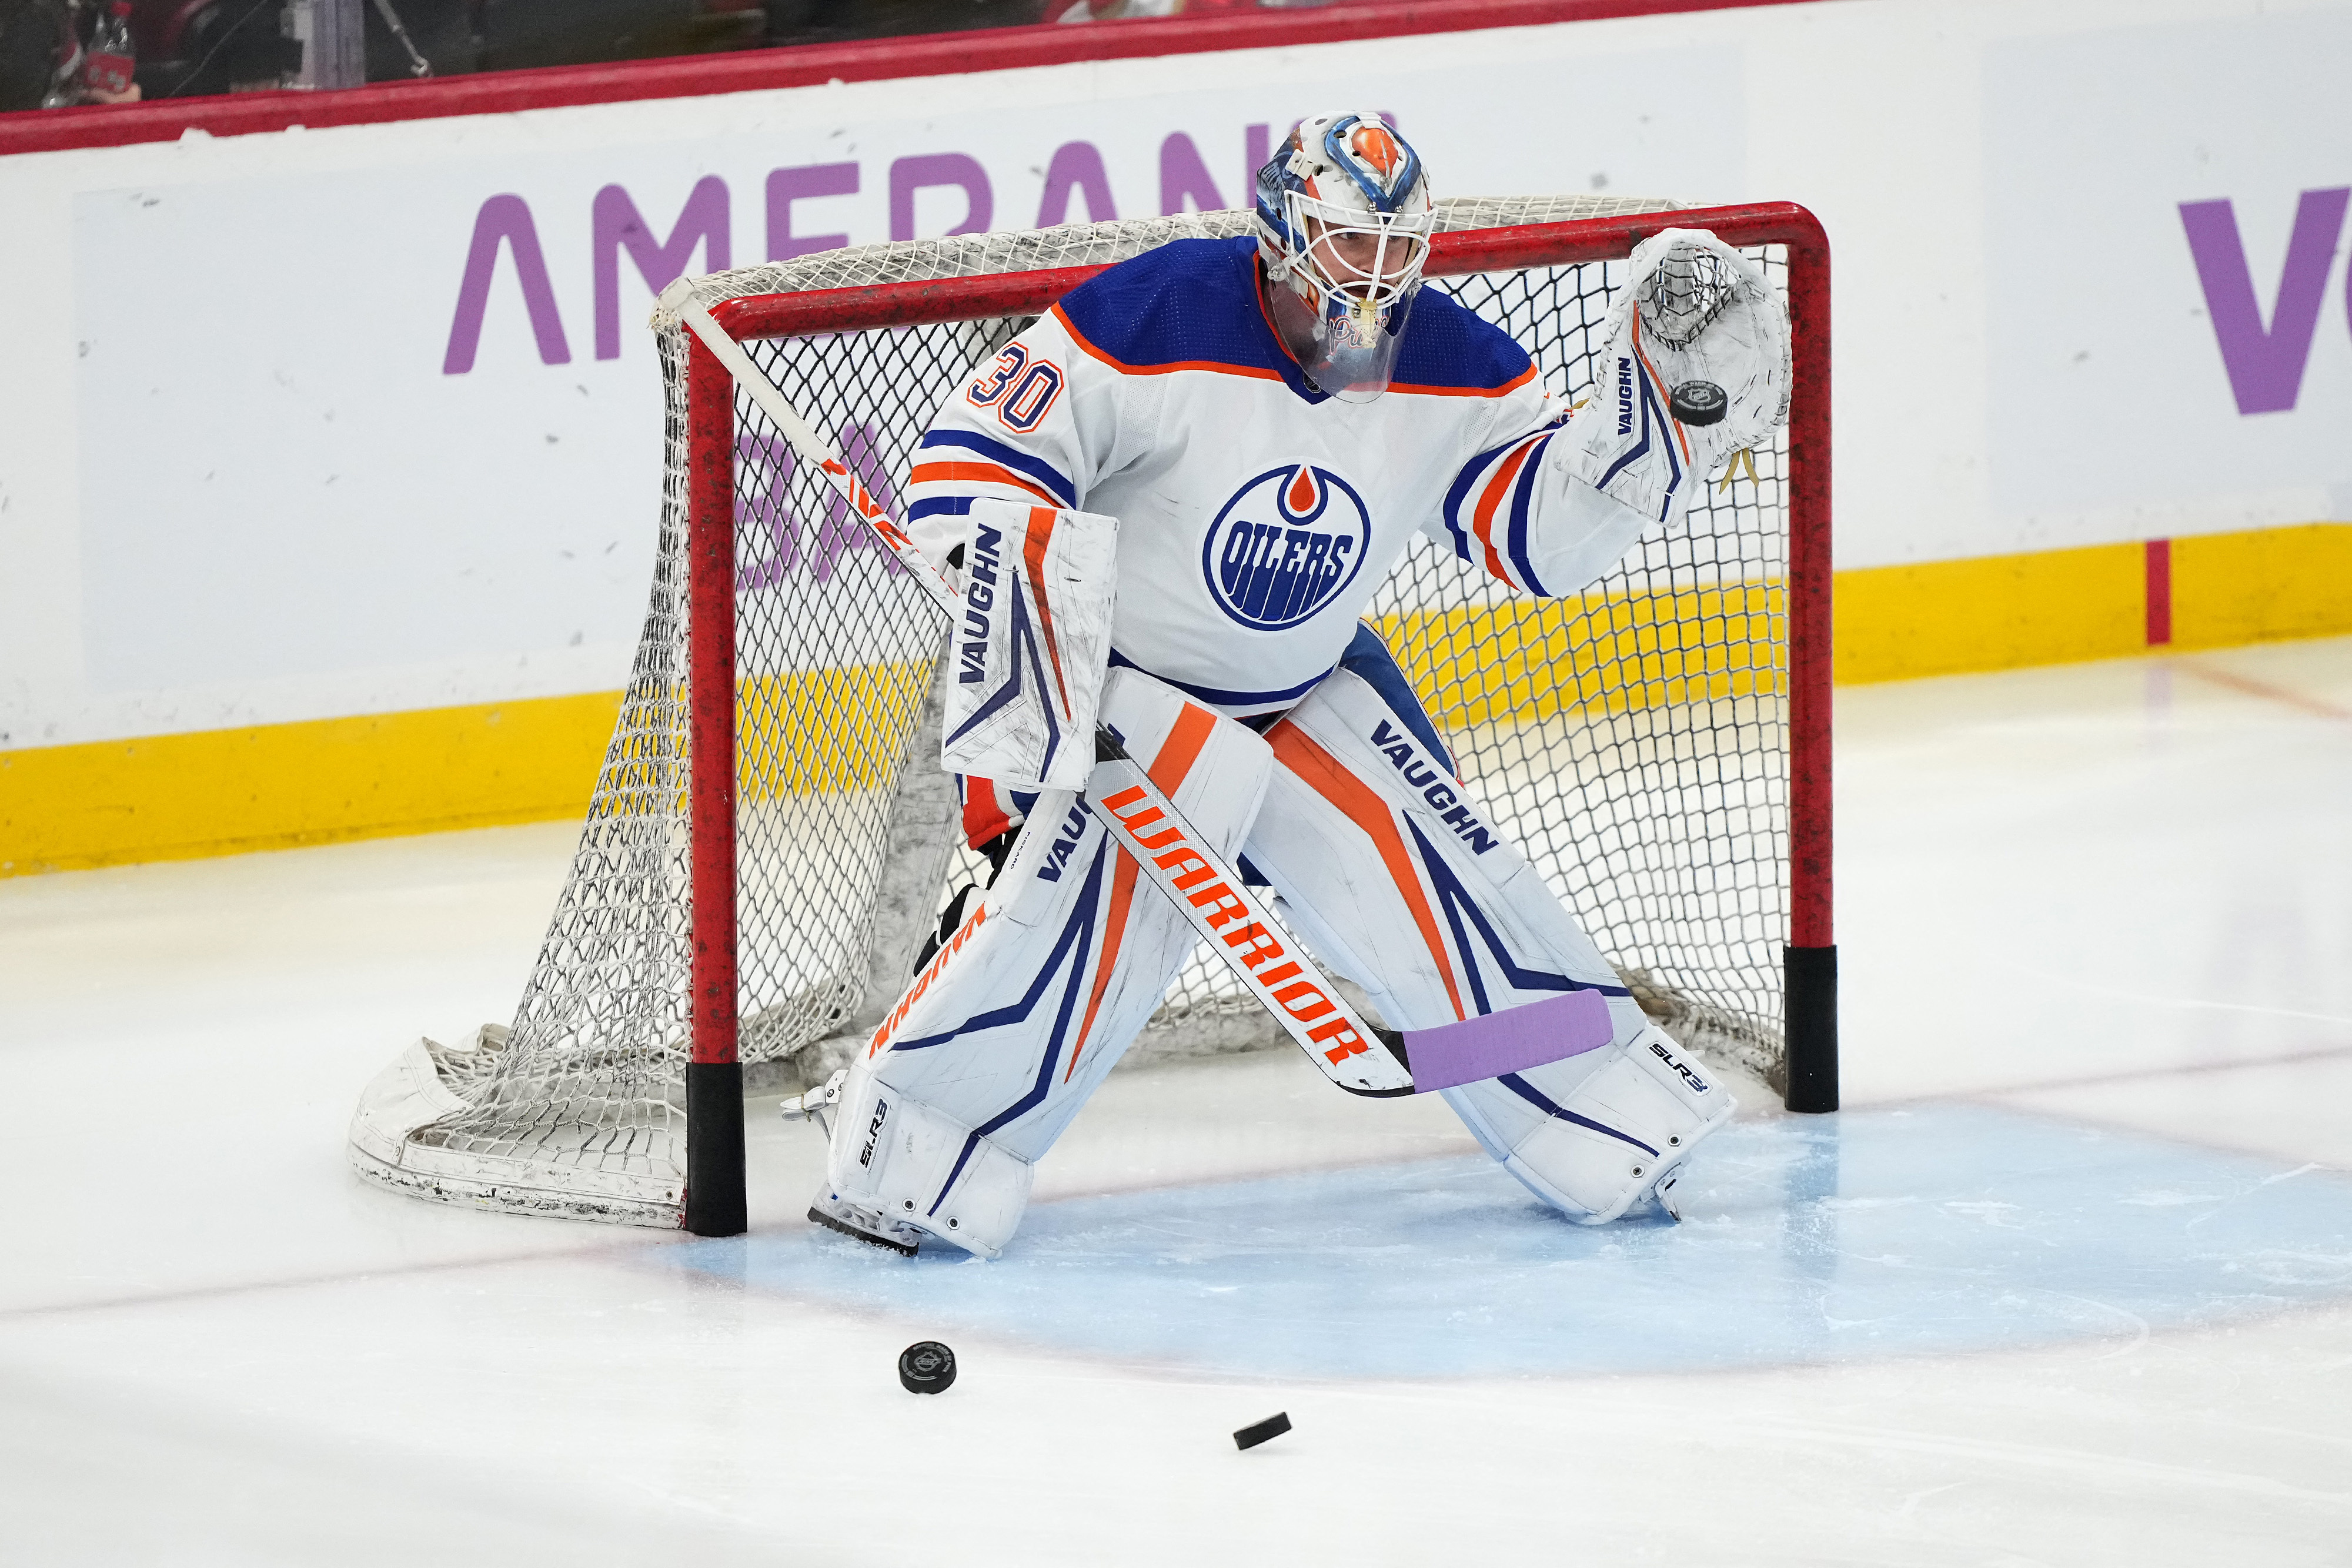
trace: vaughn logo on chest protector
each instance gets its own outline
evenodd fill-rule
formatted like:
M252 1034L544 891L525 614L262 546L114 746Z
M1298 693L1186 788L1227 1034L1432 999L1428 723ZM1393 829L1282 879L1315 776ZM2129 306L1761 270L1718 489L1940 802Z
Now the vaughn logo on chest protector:
M1202 568L1213 599L1234 621L1255 630L1278 631L1303 622L1334 600L1360 573L1371 529L1367 507L1354 487L1328 469L1301 463L1273 468L1247 481L1223 507L1208 531L1202 549Z

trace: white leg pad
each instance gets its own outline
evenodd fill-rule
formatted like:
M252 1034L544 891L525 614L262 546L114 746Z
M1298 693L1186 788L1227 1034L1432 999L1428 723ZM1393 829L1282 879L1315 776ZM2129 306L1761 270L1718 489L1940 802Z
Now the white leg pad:
M1554 1101L1536 1085L1537 1072L1444 1091L1445 1096L1488 1149L1529 1189L1581 1223L1598 1224L1615 1219L1678 1168L1696 1144L1729 1119L1737 1106L1732 1097L1662 1030L1646 1026L1631 1040L1591 1054L1592 1064L1571 1089Z
M1019 1224L1029 1197L1034 1167L1024 1159L939 1111L897 1092L871 1073L855 1074L840 1110L827 1198L884 1223L872 1228L900 1230L908 1225L985 1258L997 1258Z
M1142 1027L1199 938L1108 838L1091 810L1066 791L1042 794L995 885L929 963L848 1068L830 1141L827 1184L816 1208L900 1248L929 1236L992 1258L1012 1236L1030 1190L1030 1164L1044 1156ZM1136 671L1113 670L1103 693L1102 713L1202 834L1230 854L1238 847L1259 807L1273 764L1263 738Z

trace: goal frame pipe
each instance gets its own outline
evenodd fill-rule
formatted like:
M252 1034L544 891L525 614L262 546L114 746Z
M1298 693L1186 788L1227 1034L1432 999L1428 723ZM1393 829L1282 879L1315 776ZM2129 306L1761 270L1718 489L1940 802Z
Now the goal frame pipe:
M1799 204L1676 209L1435 235L1424 275L1438 277L1624 258L1635 244L1665 227L1706 228L1731 246L1784 246L1793 341L1789 475L1788 630L1790 922L1784 956L1783 1029L1787 1108L1802 1113L1835 1111L1839 1098L1832 861L1831 480L1832 476L1830 246L1819 220ZM741 1077L737 1051L733 383L713 356L688 333L689 725L693 969L686 1228L698 1234L739 1234L743 1228ZM1040 313L1110 264L747 297L714 304L710 315L739 342Z
M687 1169L683 1228L698 1236L738 1236L747 1228L742 1076L739 1050L738 925L734 415L732 379L709 350L688 334L686 375L688 440L688 762L689 832L690 1034L687 1082Z

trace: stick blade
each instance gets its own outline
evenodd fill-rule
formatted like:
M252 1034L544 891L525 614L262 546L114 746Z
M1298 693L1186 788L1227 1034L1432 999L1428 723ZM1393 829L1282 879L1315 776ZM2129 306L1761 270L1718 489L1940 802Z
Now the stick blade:
M1523 1006L1428 1030L1402 1031L1416 1092L1424 1092L1497 1077L1595 1050L1610 1042L1613 1031L1606 999L1597 989L1569 992Z

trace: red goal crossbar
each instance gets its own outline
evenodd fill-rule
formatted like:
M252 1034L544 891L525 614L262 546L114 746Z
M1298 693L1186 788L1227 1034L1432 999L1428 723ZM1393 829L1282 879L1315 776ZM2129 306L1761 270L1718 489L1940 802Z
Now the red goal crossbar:
M1835 946L1832 925L1830 251L1821 224L1802 206L1786 203L1634 214L1572 222L1440 234L1433 242L1426 275L1445 277L1623 258L1639 241L1666 226L1706 228L1732 246L1783 246L1794 347L1789 449L1788 638L1790 904L1782 1000L1788 1109L1827 1113L1838 1106ZM700 1235L735 1235L745 1228L741 1070L738 1058L735 627L735 399L731 378L698 340L688 346L689 704L692 1028L688 1081L687 1228ZM898 326L1038 314L1105 267L1095 266L732 298L711 314L739 341L828 334Z

